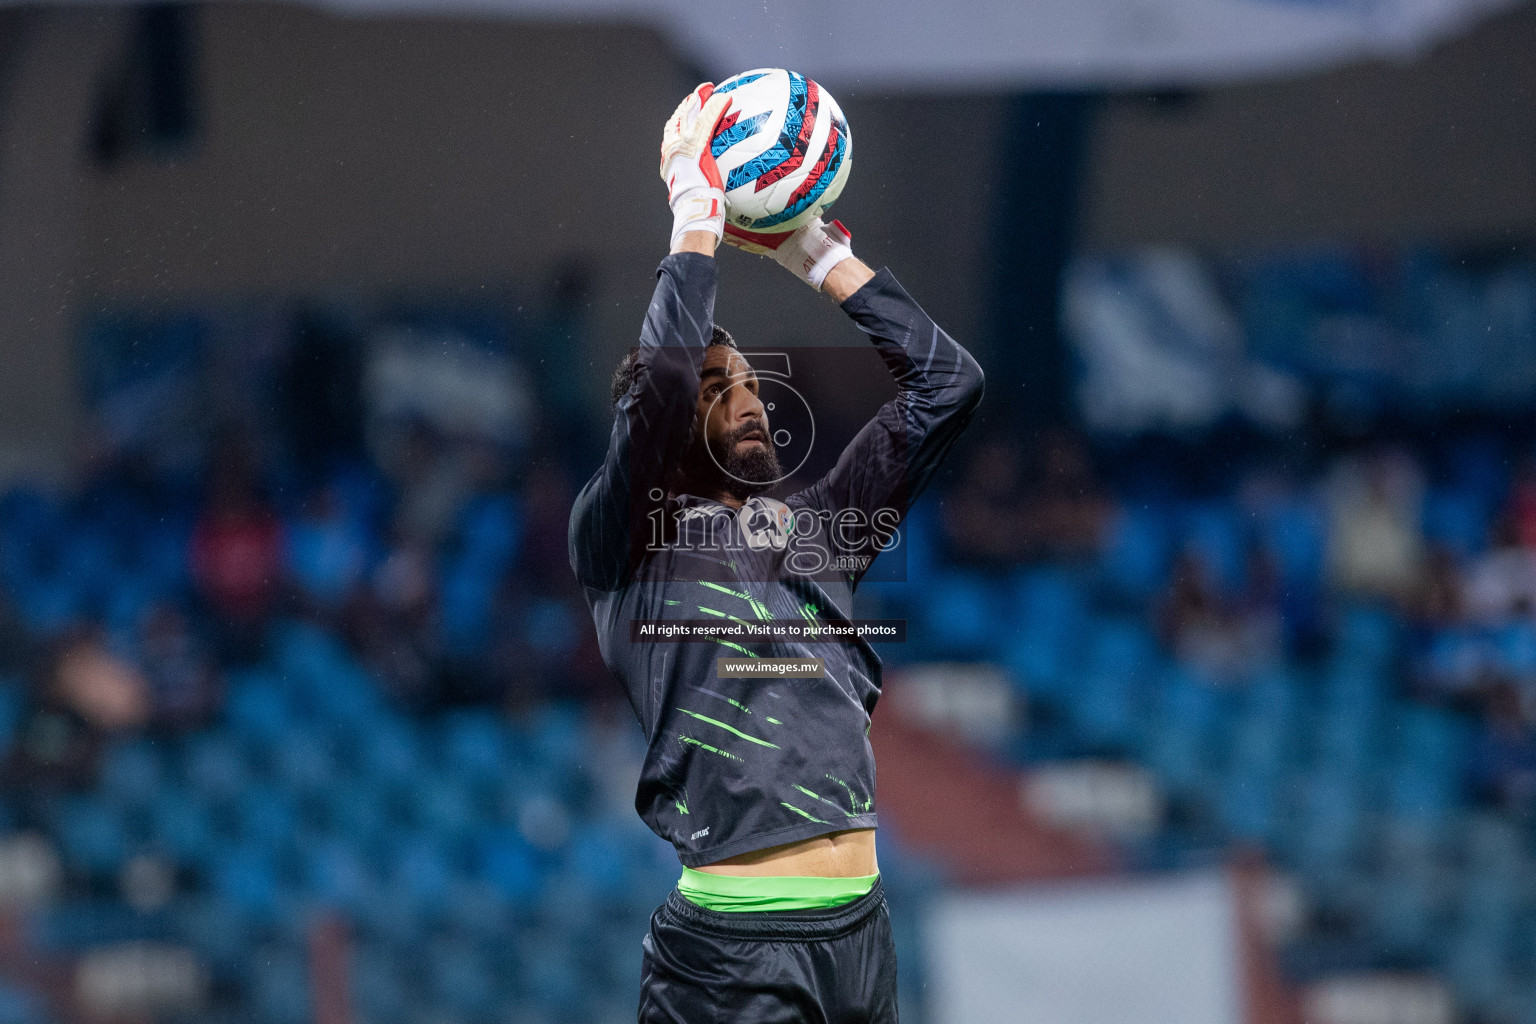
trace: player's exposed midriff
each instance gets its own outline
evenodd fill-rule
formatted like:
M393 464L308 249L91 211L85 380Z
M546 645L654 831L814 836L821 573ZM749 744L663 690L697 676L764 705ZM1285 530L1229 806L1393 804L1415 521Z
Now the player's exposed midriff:
M831 833L730 857L696 869L705 872L738 876L857 877L878 874L874 829L856 829Z

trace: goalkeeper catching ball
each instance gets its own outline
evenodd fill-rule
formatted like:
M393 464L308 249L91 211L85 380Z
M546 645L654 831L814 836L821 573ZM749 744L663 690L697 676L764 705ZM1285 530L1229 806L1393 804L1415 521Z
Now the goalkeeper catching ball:
M881 686L881 661L866 639L841 631L828 640L748 639L678 642L639 634L633 624L666 619L711 619L725 623L838 622L852 618L852 595L869 564L971 418L983 392L983 376L975 360L924 313L887 270L873 271L853 255L848 231L817 219L786 235L743 235L724 225L725 199L709 141L730 100L705 83L687 97L664 127L661 168L675 222L637 347L620 365L612 383L616 415L604 463L580 492L570 518L569 555L593 617L603 658L624 686L648 743L635 805L649 827L674 845L684 869L677 887L653 916L643 944L641 1024L790 1024L896 1022L896 963L876 857L875 767L868 731ZM877 348L899 390L857 434L825 476L781 501L764 493L782 477L758 378L728 333L715 324L716 247L728 243L771 258L838 304ZM724 659L752 666L790 658L820 671L730 675ZM806 558L807 552L859 552L861 559Z

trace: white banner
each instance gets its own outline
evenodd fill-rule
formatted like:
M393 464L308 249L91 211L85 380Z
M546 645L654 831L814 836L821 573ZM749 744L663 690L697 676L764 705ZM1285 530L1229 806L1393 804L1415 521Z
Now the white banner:
M1212 873L1159 879L1039 886L1023 889L945 895L934 904L925 928L929 1008L937 1024L1243 1024L1244 1014L1235 887L1225 875Z

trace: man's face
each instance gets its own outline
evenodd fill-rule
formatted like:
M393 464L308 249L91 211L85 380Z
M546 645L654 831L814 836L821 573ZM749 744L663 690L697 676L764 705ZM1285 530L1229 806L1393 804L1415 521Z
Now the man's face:
M782 475L775 448L772 443L767 414L759 395L759 382L755 373L739 352L728 346L716 345L707 347L701 371L700 388L696 405L696 437L704 438L707 456L697 468L701 472L721 478L720 485L727 491L743 499L777 481Z

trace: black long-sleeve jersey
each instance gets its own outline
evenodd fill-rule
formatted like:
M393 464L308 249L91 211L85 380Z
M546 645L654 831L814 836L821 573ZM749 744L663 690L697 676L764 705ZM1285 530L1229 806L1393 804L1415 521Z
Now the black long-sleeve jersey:
M881 659L862 637L814 642L733 639L710 642L662 642L632 635L633 620L711 619L742 624L776 620L811 623L851 619L853 592L879 546L892 544L896 524L972 416L983 392L983 374L974 359L931 320L884 268L841 307L872 340L897 383L898 393L864 426L824 478L781 501L754 496L739 510L698 496L666 492L692 440L701 366L712 331L716 283L715 259L691 252L664 258L637 349L633 385L619 402L605 462L577 497L569 522L569 561L586 594L604 661L622 682L649 743L635 804L650 829L673 843L683 864L694 867L743 853L840 830L875 827L875 764L867 733L881 686ZM824 678L716 678L718 657L822 658Z

